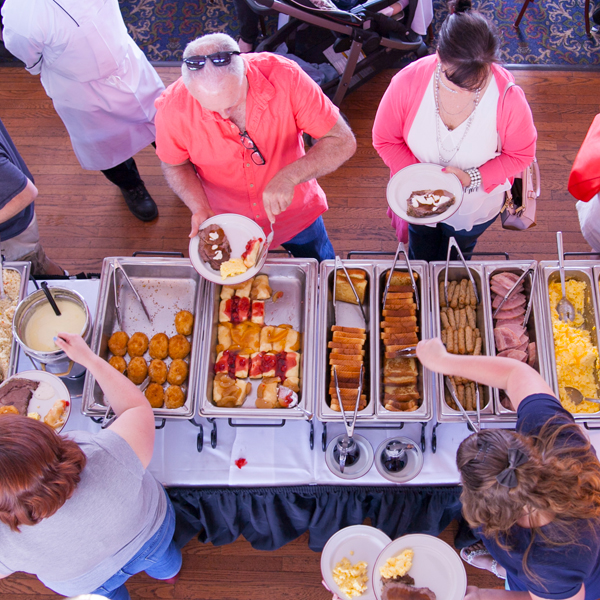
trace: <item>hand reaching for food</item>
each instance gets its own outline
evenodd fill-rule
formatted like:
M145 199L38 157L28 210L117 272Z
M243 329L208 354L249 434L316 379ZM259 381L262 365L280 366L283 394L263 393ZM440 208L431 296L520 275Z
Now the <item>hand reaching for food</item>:
M274 223L277 216L286 210L292 204L295 187L295 183L280 172L267 184L263 193L263 203L267 217L271 223Z
M96 357L95 356L87 344L80 335L67 333L58 333L58 336L54 340L57 346L65 352L70 359L86 367L90 360Z
M422 364L429 369L436 372L440 372L441 364L448 354L440 338L434 338L420 341L417 346L416 351L417 356Z

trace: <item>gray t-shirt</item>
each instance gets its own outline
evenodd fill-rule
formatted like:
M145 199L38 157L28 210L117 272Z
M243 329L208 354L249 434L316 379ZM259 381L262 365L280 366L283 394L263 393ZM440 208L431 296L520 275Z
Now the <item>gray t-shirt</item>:
M33 526L20 526L20 532L14 532L0 521L0 574L6 575L18 571L35 574L46 585L57 592L68 596L91 592L104 583L133 558L158 529L166 516L167 500L165 492L161 485L142 465L139 459L127 442L109 428L96 434L81 431L69 432L68 436L80 445L87 458L81 479L72 496L56 513Z

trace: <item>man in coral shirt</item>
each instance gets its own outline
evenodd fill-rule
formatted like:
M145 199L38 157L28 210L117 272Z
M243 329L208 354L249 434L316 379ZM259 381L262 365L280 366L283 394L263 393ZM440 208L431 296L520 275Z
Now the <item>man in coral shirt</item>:
M354 136L334 105L324 95L320 89L296 64L282 57L266 53L240 56L238 44L226 34L211 34L192 41L185 49L181 78L168 88L156 102L157 151L167 183L192 211L191 238L196 235L202 222L214 214L230 212L248 216L269 232L269 222L273 223L274 236L273 247L280 244L298 257L311 257L323 260L335 256L321 217L328 208L324 192L316 182L316 178L332 172L354 154L356 147ZM304 151L303 131L318 140L308 152Z

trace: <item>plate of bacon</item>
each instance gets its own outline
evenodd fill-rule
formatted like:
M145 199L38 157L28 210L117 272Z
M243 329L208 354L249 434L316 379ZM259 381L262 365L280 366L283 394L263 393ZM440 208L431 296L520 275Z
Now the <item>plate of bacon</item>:
M198 235L190 240L189 249L190 260L195 269L205 278L215 283L232 285L242 283L256 275L262 267L266 259L267 253L261 252L267 236L259 225L245 216L232 213L226 213L211 217L202 223Z

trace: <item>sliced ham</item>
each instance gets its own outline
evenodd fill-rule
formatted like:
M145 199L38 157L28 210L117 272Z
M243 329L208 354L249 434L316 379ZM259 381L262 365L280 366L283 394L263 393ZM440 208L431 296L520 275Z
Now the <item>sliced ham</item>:
M529 344L527 339L527 341L523 343L515 349L522 351L523 352L527 352Z
M522 326L523 321L523 317L517 318L501 319L500 318L496 320L496 326L502 326L513 325Z
M523 317L525 313L525 306L515 308L511 309L505 309L503 308L497 313L496 318L499 319L507 319L514 318Z
M505 287L497 283L492 282L490 287L493 293L497 294L503 297L509 292L512 287L512 285ZM522 283L513 291L513 295L514 294L520 293L524 291L524 286Z
M518 360L522 362L527 362L527 355L525 352L515 349L508 349L498 353L498 357L503 357L510 358Z
M504 303L501 308L511 309L526 304L527 299L525 295L521 293L513 293ZM499 307L503 300L504 296L498 295L493 298L492 307L495 309Z
M521 345L520 338L510 329L502 327L496 327L494 330L494 337L497 350L501 352L505 350L512 349L516 348Z
M518 323L510 323L503 321L497 323L497 326L501 326L510 329L519 337L520 337L526 333L525 329L522 325L522 320Z
M537 356L536 355L537 350L535 342L530 342L528 348L528 364L533 367L535 367L536 361Z
M529 341L529 336L525 333L520 336L520 340L521 344L527 343L528 345Z

